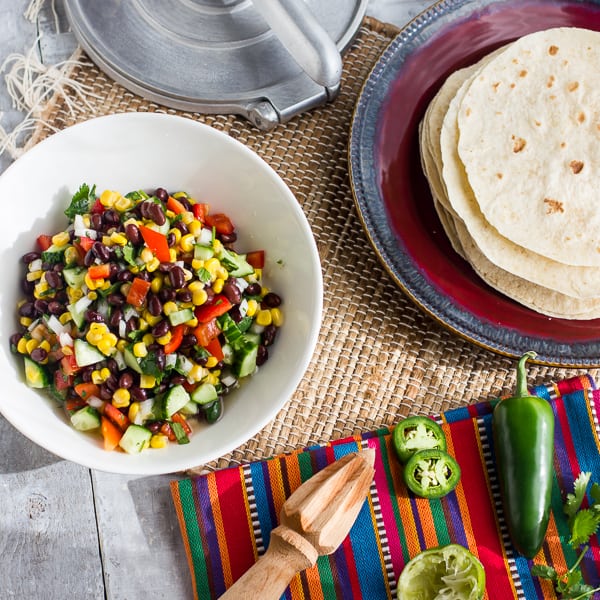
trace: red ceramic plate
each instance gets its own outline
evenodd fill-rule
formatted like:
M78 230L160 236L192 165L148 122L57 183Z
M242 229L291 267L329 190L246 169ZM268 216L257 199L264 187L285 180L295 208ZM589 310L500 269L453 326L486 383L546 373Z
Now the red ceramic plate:
M448 0L437 3L410 23L387 48L372 71L359 97L352 124L349 151L351 178L356 206L368 236L378 256L392 277L419 306L450 329L479 345L502 354L516 357L529 350L537 351L539 362L560 366L581 367L600 366L600 319L584 321L550 318L522 306L488 287L453 250L439 222L420 164L417 129L427 105L449 73L474 62L493 49L530 32L560 26L574 26L600 30L600 1L536 1Z

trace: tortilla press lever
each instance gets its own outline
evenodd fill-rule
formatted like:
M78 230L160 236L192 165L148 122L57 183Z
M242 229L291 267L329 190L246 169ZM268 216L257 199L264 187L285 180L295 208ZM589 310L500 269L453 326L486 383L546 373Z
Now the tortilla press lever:
M303 0L252 0L254 6L264 19L286 49L296 62L313 81L333 92L339 87L342 71L342 62L341 55L332 39L319 22Z
M374 475L375 450L366 449L361 451L348 454L321 470L300 486L286 501L281 508L279 525L272 530L268 547L264 555L221 596L221 600L240 600L248 598L260 598L264 600L278 600L296 573L313 566L320 555L331 554L338 548L348 534L357 517L367 495Z

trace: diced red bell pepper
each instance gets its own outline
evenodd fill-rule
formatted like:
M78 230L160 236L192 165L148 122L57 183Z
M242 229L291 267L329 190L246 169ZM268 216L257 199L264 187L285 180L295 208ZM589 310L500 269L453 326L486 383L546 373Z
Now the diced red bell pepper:
M52 236L43 234L37 237L37 244L39 248L42 252L46 251L52 244Z
M74 387L76 393L83 399L87 400L93 396L99 397L100 391L98 385L91 382L81 382Z
M88 274L91 279L108 279L110 276L111 268L109 263L102 263L104 264L92 265L88 268Z
M72 374L70 375L65 374L62 369L58 368L54 373L54 385L57 391L61 392L65 391L71 387L73 383L74 377Z
M195 312L196 317L200 323L206 323L217 317L222 315L229 311L232 307L231 303L227 298L227 297L218 293L210 304L204 304L196 307Z
M74 354L69 355L65 355L61 360L61 370L66 376L70 376L75 374L79 370L79 366L77 364Z
M234 232L234 227L231 221L228 216L222 213L217 213L213 214L207 214L205 218L205 223L210 227L214 227L217 233L222 234L228 235Z
M91 208L90 211L91 214L101 214L106 210L104 206L101 202L99 198L97 198Z
M130 423L129 418L125 415L117 408L108 401L104 406L103 410L105 416L123 432L126 430Z
M132 280L131 286L126 297L126 302L135 307L139 307L142 306L151 287L151 282L145 280L137 277Z
M192 211L194 215L195 219L199 220L200 222L204 223L206 219L206 214L207 216L209 208L208 204L202 203L197 203L192 205Z
M82 398L70 398L65 401L64 405L64 409L69 412L75 411L86 406L87 406L87 401Z
M221 344L218 338L219 337L215 337L206 345L204 347L218 362L224 359L224 355Z
M139 225L139 229L146 244L153 252L160 262L170 262L170 252L167 237L161 233L150 228L144 225Z
M171 338L169 342L164 345L163 349L165 354L170 354L176 351L180 346L184 336L186 327L183 323L176 326L171 329Z
M79 238L79 246L86 252L90 250L96 241L88 237L83 236Z
M104 416L101 416L101 431L104 442L104 449L110 451L116 449L123 434L120 428L115 425L111 420Z
M246 255L246 260L252 267L256 269L260 269L264 268L265 260L265 254L264 250L258 250L256 251L248 252Z
M176 441L176 437L169 423L165 422L161 427L160 431L165 435L167 435L169 440L172 442Z
M194 328L193 332L196 337L197 341L200 346L205 347L215 338L221 333L216 317L205 323L200 323Z
M186 212L186 208L180 201L173 197L169 195L166 206L168 210L170 210L176 214L180 214Z

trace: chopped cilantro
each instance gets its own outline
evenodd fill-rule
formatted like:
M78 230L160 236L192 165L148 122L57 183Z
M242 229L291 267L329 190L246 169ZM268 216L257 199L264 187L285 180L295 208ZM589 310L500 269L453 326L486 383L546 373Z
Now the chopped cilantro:
M211 278L211 275L209 271L203 267L196 271L196 274L198 278L202 283L206 283L210 282Z
M158 363L157 356L155 352L149 352L146 357L140 358L139 365L143 373L147 375L153 375L156 379L156 384L160 383L164 375L164 369L162 369Z
M77 192L73 195L69 207L64 211L66 216L72 221L77 213L82 215L88 213L96 199L95 192L96 194L96 187L94 184L91 189L87 184L82 184Z

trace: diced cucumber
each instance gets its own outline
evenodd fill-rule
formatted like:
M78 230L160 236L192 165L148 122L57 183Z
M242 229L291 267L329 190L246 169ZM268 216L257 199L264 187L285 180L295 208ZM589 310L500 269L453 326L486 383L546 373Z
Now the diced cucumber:
M223 333L225 338L230 345L235 348L236 344L240 341L242 337L242 333L239 328L235 322L228 313L226 313L217 318L219 325Z
M254 273L254 269L245 259L245 255L242 255L221 246L217 255L218 258L229 272L231 277L244 277L253 273Z
M79 431L85 431L95 429L100 427L101 421L100 416L97 410L89 405L76 411L70 418L73 427Z
M225 343L227 344L223 344L222 349L223 355L223 359L222 359L224 363L229 365L233 364L234 360L234 351L232 347L229 343Z
M76 362L79 367L82 367L94 364L101 361L105 360L106 357L96 348L84 340L80 339L74 339L74 350Z
M207 260L214 256L214 251L211 247L198 244L194 245L194 258L201 260Z
M91 304L92 302L86 295L74 303L68 305L67 307L72 318L76 325L77 325L78 329L82 329L85 323L85 313Z
M181 408L179 412L187 416L193 416L198 414L199 408L198 404L193 401L190 400L186 405Z
M191 308L185 308L180 310L170 313L168 317L170 322L172 326L176 326L180 324L184 323L190 320L195 316Z
M126 347L123 351L123 359L126 365L137 373L142 374L142 370L137 359L133 353L130 347Z
M171 224L169 219L166 219L164 224L160 226L156 225L156 230L166 236L171 228Z
M126 452L130 454L138 454L149 446L152 433L149 429L140 425L130 424L119 442L119 446Z
M42 261L46 263L54 265L63 262L65 250L66 247L60 247L52 244L48 249L42 252L41 257Z
M63 269L62 273L65 280L68 286L78 289L82 287L85 277L87 270L83 267L77 266Z
M50 377L45 367L37 363L27 356L24 356L25 377L27 385L32 388L41 389L47 387L50 382Z
M162 417L167 419L180 410L190 401L190 396L189 394L182 385L176 385L167 391L160 401L161 402L160 411Z
M218 394L216 389L214 385L210 383L204 383L199 385L196 389L192 391L191 396L191 400L198 404L207 404L214 401L218 398Z
M239 379L250 375L256 370L256 362L258 351L258 345L247 341L243 346L236 350L235 355L235 361L232 368L233 372Z
M251 332L246 332L243 337L247 341L254 344L259 345L260 345L261 341L261 335L257 333Z

